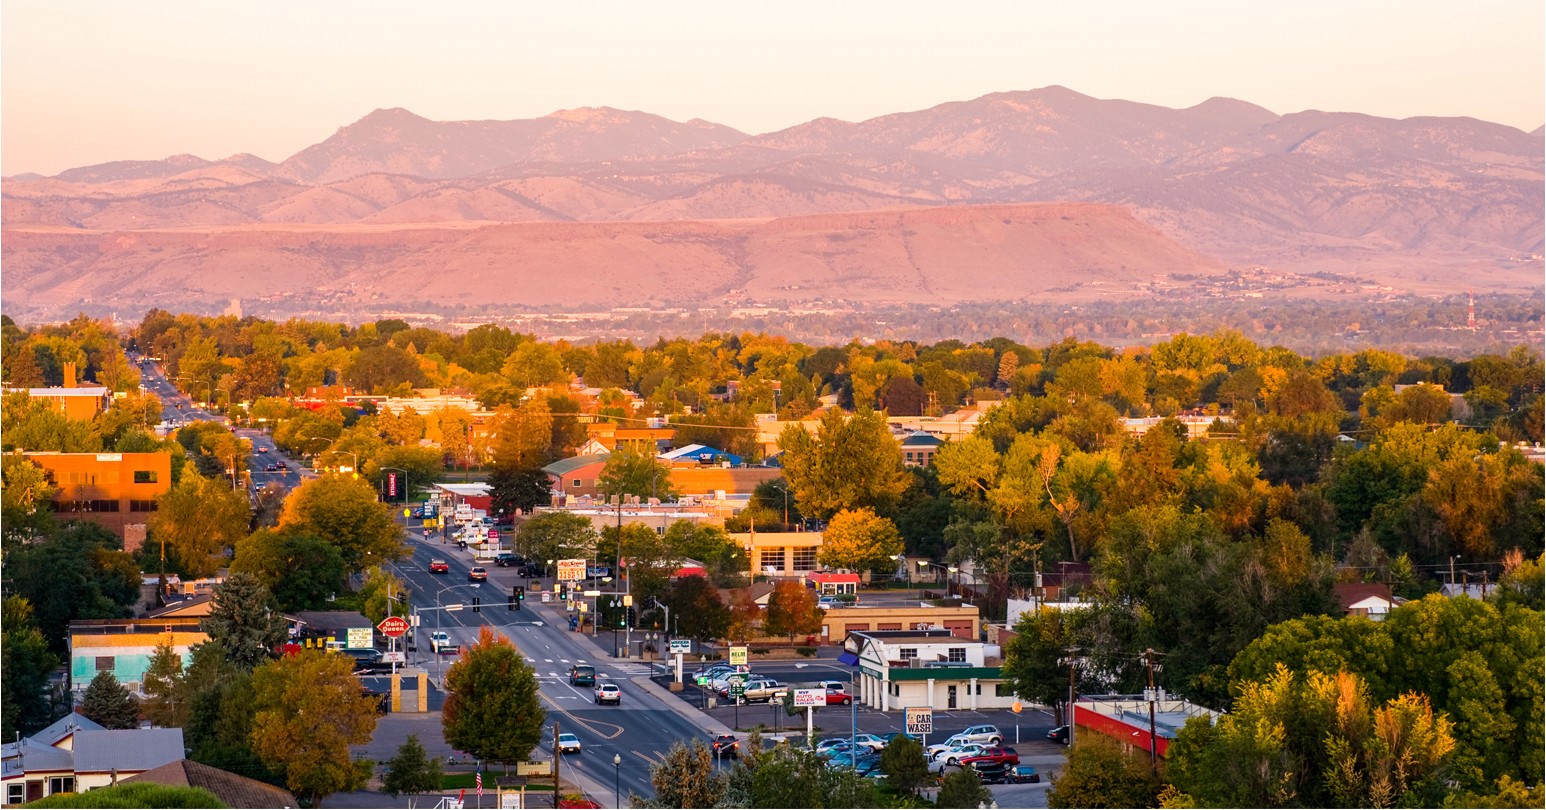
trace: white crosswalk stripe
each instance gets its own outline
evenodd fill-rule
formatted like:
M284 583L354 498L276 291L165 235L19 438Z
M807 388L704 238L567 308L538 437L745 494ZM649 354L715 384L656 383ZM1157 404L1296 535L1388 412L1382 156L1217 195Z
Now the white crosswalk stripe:
M652 674L652 667L646 664L640 664L623 663L613 665L626 676L640 676Z

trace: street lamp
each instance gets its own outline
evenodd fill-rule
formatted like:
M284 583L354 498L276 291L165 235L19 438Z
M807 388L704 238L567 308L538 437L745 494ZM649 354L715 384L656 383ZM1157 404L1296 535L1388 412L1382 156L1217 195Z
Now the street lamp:
M354 477L358 477L358 454L354 451L349 451L333 449L328 451L329 453L347 454L351 456L352 462L351 472ZM304 441L320 440L330 444L337 441L338 437L309 436L305 437L299 437L299 440Z
M621 758L619 754L614 754L613 761L615 771L614 794L614 806L621 809L620 796L620 768Z
M784 502L783 523L786 530L789 524L789 493L786 487L775 483L770 483L770 486L783 492Z
M463 605L457 604L443 607L440 602L440 597L444 592L464 586L457 584L443 587L435 594L436 614L436 632L441 631L441 614L450 611L459 611ZM442 677L441 666L441 653L432 640L431 646L436 662L436 679L440 681Z

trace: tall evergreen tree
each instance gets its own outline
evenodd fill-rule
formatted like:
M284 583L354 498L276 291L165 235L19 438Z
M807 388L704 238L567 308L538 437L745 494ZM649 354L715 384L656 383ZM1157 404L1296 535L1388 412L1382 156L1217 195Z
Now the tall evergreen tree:
M383 790L395 797L401 794L420 794L438 790L441 786L441 770L439 761L428 757L416 734L410 735L394 757L386 763L387 772L382 781Z
M17 734L29 734L46 726L52 720L45 691L48 684L48 674L57 664L57 658L49 651L47 642L33 619L31 603L15 595L4 599L0 622L3 633L0 637L0 734L4 739L13 740Z
M212 615L203 623L210 640L204 643L215 645L223 651L227 660L244 670L250 670L262 662L273 658L286 636L285 620L269 591L251 574L235 573L214 590Z
M129 729L139 727L139 701L121 685L110 671L102 671L95 676L86 690L79 713L108 729Z
M157 646L143 679L142 690L145 695L142 707L147 718L155 725L161 727L181 727L186 716L186 707L183 700L183 669L181 656L174 651L167 641Z

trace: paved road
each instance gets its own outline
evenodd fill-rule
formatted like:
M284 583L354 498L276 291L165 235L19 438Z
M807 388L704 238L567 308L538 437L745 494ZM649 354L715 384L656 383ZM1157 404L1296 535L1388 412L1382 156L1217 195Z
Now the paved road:
M690 719L693 712L656 694L659 687L647 683L651 668L648 664L612 660L590 637L569 631L559 613L532 594L519 612L506 608L512 586L526 582L512 569L489 568L491 582L477 583L466 580L472 561L469 552L409 532L412 556L394 567L412 590L410 600L419 613L419 626L415 632L417 649L410 661L424 667L438 684L452 659L433 655L429 646L429 633L439 627L456 643L467 644L477 639L480 627L489 626L512 641L535 670L550 722L545 745L551 745L553 722L582 739L583 753L565 756L561 767L572 777L576 771L609 798L616 779L626 800L628 792L653 795L648 771L677 740L705 739L708 733ZM599 682L617 683L624 694L621 706L597 706L590 688L570 686L567 676L570 667L581 662L596 667ZM446 559L451 570L443 575L428 572L430 559ZM482 600L481 612L473 613L469 607L474 596ZM459 611L442 609L461 604Z

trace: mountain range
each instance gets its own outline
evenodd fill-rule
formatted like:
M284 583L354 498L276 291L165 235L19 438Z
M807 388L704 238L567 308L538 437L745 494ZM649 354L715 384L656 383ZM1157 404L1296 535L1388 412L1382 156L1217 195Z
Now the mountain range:
M824 118L758 136L701 120L677 122L646 113L603 108L570 109L532 120L435 122L401 109L378 110L276 164L248 154L212 161L186 155L5 178L0 190L5 309L38 318L69 316L83 307L182 298L193 311L283 293L314 291L382 311L414 301L530 306L852 301L937 303L1050 296L1070 301L1143 294L1141 281L1242 271L1331 275L1398 292L1443 294L1465 289L1539 291L1543 242L1543 134L1467 118L1390 118L1312 111L1281 115L1245 102L1217 97L1186 109L1093 98L1059 87L994 94L854 123Z

